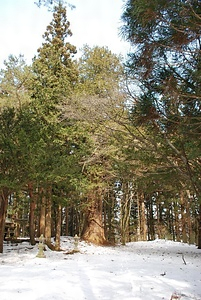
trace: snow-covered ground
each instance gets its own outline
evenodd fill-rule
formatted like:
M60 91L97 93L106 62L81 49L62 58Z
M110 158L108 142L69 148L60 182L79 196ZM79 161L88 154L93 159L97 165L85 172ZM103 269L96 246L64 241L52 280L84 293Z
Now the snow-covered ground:
M194 246L180 243L162 240L157 240L149 242L143 242L129 243L125 246L107 247L99 247L80 242L79 247L80 252L73 254L65 254L74 248L74 239L69 237L62 237L62 247L63 251L59 252L45 251L46 258L37 258L38 246L32 246L26 242L16 245L5 244L4 253L0 255L0 300L84 300L142 300L176 299L189 300L194 299L201 300L201 251Z

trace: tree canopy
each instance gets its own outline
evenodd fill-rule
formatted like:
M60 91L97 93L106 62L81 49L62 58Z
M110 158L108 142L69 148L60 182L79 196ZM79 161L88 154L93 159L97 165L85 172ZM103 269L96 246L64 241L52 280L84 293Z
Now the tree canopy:
M6 216L12 220L17 238L21 232L28 235L32 244L41 234L45 235L47 245L54 250L60 250L60 234L73 235L78 234L85 240L99 244L122 242L152 239L156 237L195 243L201 248L201 207L200 202L201 188L200 173L201 169L200 106L200 1L126 0L122 17L122 35L132 45L126 61L123 65L122 57L113 53L106 47L83 45L80 58L76 58L76 47L70 43L72 34L64 1L37 1L38 5L45 5L52 9L52 19L43 36L43 42L32 62L31 66L27 66L23 57L9 57L0 73L0 248L3 252L3 238L10 239L8 227L5 227ZM55 243L52 243L51 236L55 236Z

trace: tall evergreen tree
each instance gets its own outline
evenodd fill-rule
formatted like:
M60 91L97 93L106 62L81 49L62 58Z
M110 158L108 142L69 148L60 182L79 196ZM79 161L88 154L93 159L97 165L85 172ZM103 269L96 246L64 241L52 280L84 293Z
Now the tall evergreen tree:
M35 98L45 110L45 114L55 113L59 106L69 98L75 86L77 79L77 71L76 64L73 60L73 57L76 52L76 47L65 40L72 35L70 28L70 23L67 19L66 12L66 8L59 3L59 5L54 7L53 18L52 22L47 27L47 29L43 36L44 40L42 47L38 49L38 55L33 62L33 70L35 75L35 79L33 85L33 98Z

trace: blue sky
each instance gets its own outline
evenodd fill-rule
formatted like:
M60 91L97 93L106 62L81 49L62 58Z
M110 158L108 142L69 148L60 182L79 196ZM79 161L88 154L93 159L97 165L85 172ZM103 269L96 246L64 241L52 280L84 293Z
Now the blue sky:
M85 44L92 46L96 45L101 46L107 46L112 52L125 55L129 48L129 44L123 41L119 36L119 28L121 24L120 19L124 2L124 0L70 0L69 2L77 7L72 10L68 8L67 17L71 24L70 27L74 35L69 39L69 42L75 45L78 50ZM11 54L18 56L19 54L23 54L29 64L37 52L37 48L42 44L42 35L52 18L52 14L44 7L38 8L34 3L35 0L0 0L0 39L1 43L0 50L0 67L3 67L3 62Z

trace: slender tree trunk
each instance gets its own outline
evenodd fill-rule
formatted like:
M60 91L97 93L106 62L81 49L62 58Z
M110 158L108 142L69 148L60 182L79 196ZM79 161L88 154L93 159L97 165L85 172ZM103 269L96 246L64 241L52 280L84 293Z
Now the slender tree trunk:
M48 197L46 200L46 211L45 226L45 232L46 244L51 243L51 205L52 203L50 198Z
M158 236L159 239L163 238L162 237L162 219L161 214L162 216L161 211L161 205L159 201L156 201L156 205L157 219L157 227L156 232Z
M155 238L154 218L153 215L154 211L153 213L153 201L151 195L149 195L149 198L147 200L147 218L148 234L148 239L150 240L154 240Z
M174 240L174 225L173 214L173 210L172 203L167 203L166 213L167 223L167 230L168 228L167 237L169 239Z
M70 236L74 236L75 234L74 230L75 228L74 224L75 214L75 210L73 204L68 210L68 233Z
M109 240L111 243L115 243L115 226L114 222L115 218L115 206L116 200L114 196L110 193L111 199L109 199L107 200L112 202L108 205L108 209L109 215L108 217L109 221L109 231L108 236Z
M144 198L144 193L139 192L137 193L138 211L138 236L139 236L138 240L141 240L146 241L147 239L147 231L146 214Z
M201 204L200 202L199 208L199 212L198 227L198 249L201 249Z
M68 236L69 232L69 228L68 224L69 220L69 214L68 216L69 212L69 209L66 205L65 212L65 231L64 231L66 236Z
M195 234L193 229L194 225L193 227L194 219L194 210L192 201L193 199L189 190L186 190L187 200L187 206L188 222L189 239L189 244L194 244L195 242Z
M52 205L51 192L51 188L52 187L48 188L46 202L46 208L45 225L45 241L47 246L52 250L54 250L54 247L51 242L51 237L52 219Z
M9 193L7 189L6 188L2 188L4 189L0 190L0 253L3 253L3 244L4 238L5 224L7 209L8 203L8 199Z
M128 185L125 190L125 194L121 202L121 237L121 241L122 245L125 245L127 240L127 235L129 226L129 222L131 207L131 203L129 187L129 182Z
M115 198L110 191L108 191L107 196L107 201L104 201L104 230L106 239L110 242L114 244L115 242L115 229L114 231L115 226L114 222L115 216L114 218L115 210Z
M29 229L30 241L31 245L35 245L36 241L35 243L35 217L34 219L36 204L36 200L33 191L33 186L30 182L28 185L29 194L30 198L30 203L29 220Z
M61 205L58 205L56 213L56 228L55 243L55 250L58 251L60 250L60 244L61 228L62 213L62 209Z
M45 226L46 210L46 200L43 190L41 192L40 212L39 228L39 237L42 233L44 237L45 235Z
M137 193L137 241L140 241L141 239L141 223L140 216L141 212L140 199L140 195L138 191Z
M181 209L181 215L182 231L182 241L185 243L187 243L187 239L186 224L187 226L186 221L186 216L185 209L186 211L185 205L186 205L184 197L184 193L182 192L180 193Z
M174 205L175 204L171 203L169 205L169 223L170 231L172 238L173 241L177 240L176 239L175 222L174 215Z
M188 243L191 244L192 242L192 225L191 216L190 201L189 199L186 199L186 223L187 227L188 239Z
M104 245L106 242L102 217L102 201L101 192L98 190L94 190L88 198L88 209L85 216L85 221L83 231L81 236L85 241L93 243L99 245Z
M181 241L180 234L180 225L179 218L179 214L178 209L179 211L179 207L178 203L174 203L173 207L174 211L174 215L175 231L175 238L177 242Z
M80 225L79 227L80 223L80 215L78 210L76 206L74 212L75 212L74 223L74 228L75 234L79 235L80 231Z

